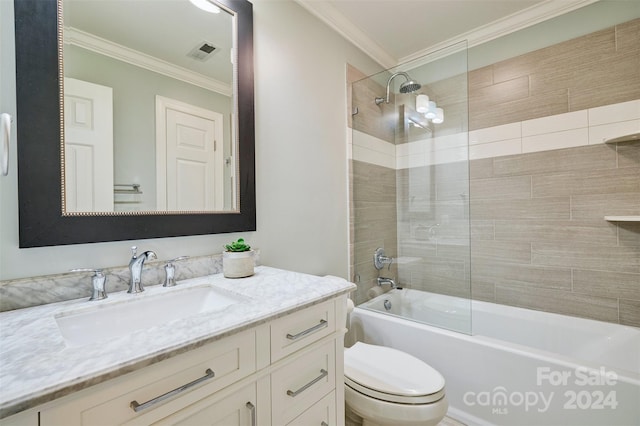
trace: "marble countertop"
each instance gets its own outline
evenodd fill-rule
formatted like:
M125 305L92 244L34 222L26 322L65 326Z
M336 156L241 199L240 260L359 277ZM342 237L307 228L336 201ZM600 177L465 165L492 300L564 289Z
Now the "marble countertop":
M130 372L311 305L354 290L355 286L342 278L315 276L259 266L254 276L241 279L227 279L218 274L181 281L176 287L146 286L145 292L134 295L125 292L113 293L106 300L89 302L87 298L0 313L0 419L93 385ZM74 347L67 344L58 327L56 317L80 310L99 308L140 298L151 297L201 286L211 286L246 300L212 313L202 313L158 325L121 336Z

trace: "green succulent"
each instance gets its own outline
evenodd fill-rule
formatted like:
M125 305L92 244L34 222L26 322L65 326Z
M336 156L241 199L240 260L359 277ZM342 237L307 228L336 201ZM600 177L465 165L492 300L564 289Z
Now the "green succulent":
M251 247L247 244L245 243L244 239L240 238L238 240L233 242L230 244L225 245L226 250L229 252L243 252L251 250Z

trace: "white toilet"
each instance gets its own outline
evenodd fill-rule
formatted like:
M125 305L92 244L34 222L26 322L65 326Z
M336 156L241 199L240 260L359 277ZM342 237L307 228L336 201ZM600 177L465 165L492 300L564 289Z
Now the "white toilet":
M444 389L445 381L441 374L427 364L412 356L396 349L358 342L350 348L345 349L344 355L345 369L345 398L347 413L352 412L361 417L363 426L427 426L436 425L445 417L448 407Z

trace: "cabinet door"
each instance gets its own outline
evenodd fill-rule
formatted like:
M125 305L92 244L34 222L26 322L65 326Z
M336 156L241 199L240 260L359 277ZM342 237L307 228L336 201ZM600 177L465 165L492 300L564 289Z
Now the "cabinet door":
M153 424L155 425L208 426L256 426L256 383L251 384L227 396L219 396L222 392L213 395L173 414Z

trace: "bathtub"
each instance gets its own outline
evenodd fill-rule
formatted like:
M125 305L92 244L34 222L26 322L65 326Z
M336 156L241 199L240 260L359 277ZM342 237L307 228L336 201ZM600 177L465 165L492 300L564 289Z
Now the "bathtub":
M560 425L564 426L609 425L640 425L640 329L608 323L441 295L409 289L395 289L356 307L350 318L351 336L361 341L400 349L421 359L439 371L446 379L446 391L450 404L449 415L469 425ZM438 324L438 327L422 323Z

